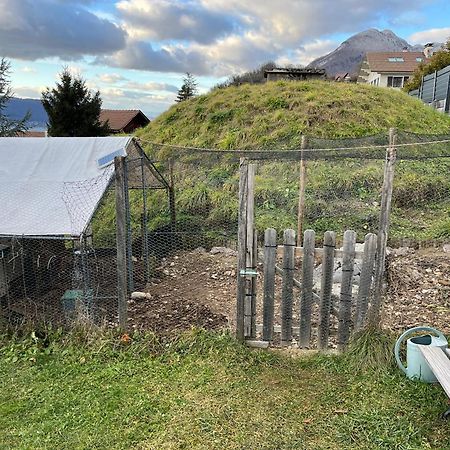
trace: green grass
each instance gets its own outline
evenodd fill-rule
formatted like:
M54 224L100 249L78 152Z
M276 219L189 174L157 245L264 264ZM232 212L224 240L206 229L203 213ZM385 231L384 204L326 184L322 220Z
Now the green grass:
M380 140L379 134L386 136L390 126L402 131L426 134L450 134L450 117L433 110L402 92L365 85L315 81L307 82L280 81L257 85L245 85L216 90L175 105L137 133L149 154L158 161L162 172L167 171L167 158L175 157L176 206L179 218L187 223L189 229L198 228L236 233L238 204L238 165L227 157L219 159L146 144L146 141L207 148L236 149L298 149L303 135L332 139L346 139L344 146L355 138L362 138L361 145L372 145ZM306 227L314 229L319 237L329 228L342 236L344 229L355 229L361 242L366 232L377 232L384 161L354 160L308 161L306 192ZM412 162L403 160L397 164L394 185L393 211L390 237L394 243L404 238L419 241L449 239L450 190L449 159ZM256 225L261 234L266 227L274 227L281 233L287 227L296 229L299 168L297 163L266 163L259 164L255 190L256 212ZM151 228L168 223L169 213L163 191L152 195L149 217ZM112 208L94 224L94 232L103 232L111 222ZM139 225L140 200L136 197L132 199L133 224ZM316 141L315 146L330 144Z
M150 336L136 336L130 345L120 344L118 335L91 335L89 343L84 336L55 337L46 349L30 338L11 340L3 338L0 357L0 448L5 449L244 449L450 449L450 425L438 417L446 407L446 399L440 388L409 381L388 364L378 370L349 363L367 343L357 346L351 357L312 354L294 357L278 352L252 351L238 344L229 335L194 331L174 342L162 344Z

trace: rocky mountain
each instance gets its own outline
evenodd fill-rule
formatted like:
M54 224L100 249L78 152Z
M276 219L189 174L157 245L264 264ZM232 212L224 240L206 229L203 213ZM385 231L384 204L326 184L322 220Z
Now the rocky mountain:
M376 29L368 29L352 36L341 44L338 48L326 55L318 58L310 63L308 67L314 67L326 69L328 76L333 76L337 73L342 72L347 72L354 75L358 72L359 66L364 56L367 52L396 51L401 51L405 49L409 51L422 51L424 46L413 46L390 30L386 30L380 31Z

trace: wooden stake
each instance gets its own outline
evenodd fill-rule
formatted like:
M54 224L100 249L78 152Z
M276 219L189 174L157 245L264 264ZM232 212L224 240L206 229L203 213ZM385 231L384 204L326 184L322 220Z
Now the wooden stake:
M116 216L116 233L117 255L118 300L118 309L119 325L122 330L127 330L127 236L126 215L125 200L126 202L125 183L125 157L115 157L114 161L115 167L115 194Z
M295 231L291 229L287 229L284 233L284 244L283 267L282 303L282 329L281 338L282 344L289 344L292 340L292 321L293 299L293 282L295 266L294 252L295 242Z
M381 310L381 302L384 292L383 283L385 267L386 251L388 236L393 187L395 163L396 159L396 150L395 146L397 137L395 128L389 129L389 146L387 150L386 155L382 193L381 208L378 234L377 249L377 256L375 270L374 292L369 317L370 323L377 326L379 325Z
M303 228L305 211L305 197L306 175L306 163L304 159L304 154L303 150L307 148L307 138L303 134L301 141L301 152L300 169L299 188L298 211L298 216L297 239L297 247L302 245Z
M271 228L265 231L264 262L264 287L263 310L263 340L267 341L271 341L273 337L274 306L275 278L276 250L277 250L276 237L276 230Z

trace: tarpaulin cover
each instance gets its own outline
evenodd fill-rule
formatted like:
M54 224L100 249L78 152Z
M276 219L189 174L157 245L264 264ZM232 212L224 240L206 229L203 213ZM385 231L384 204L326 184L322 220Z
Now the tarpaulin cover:
M0 236L61 236L66 235L79 236L87 226L114 173L114 156L125 155L131 137L74 137L28 138L13 137L0 139Z

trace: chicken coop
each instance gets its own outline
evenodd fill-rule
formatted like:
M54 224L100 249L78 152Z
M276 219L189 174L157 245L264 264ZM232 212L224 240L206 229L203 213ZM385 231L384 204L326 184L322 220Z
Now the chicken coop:
M91 323L126 324L128 294L148 281L151 264L147 218L155 200L151 193L160 190L157 201L167 201L168 217L175 218L172 187L133 137L67 137L33 138L0 138L0 319L3 323L18 325L28 321L57 324L69 324L79 321L87 321Z

